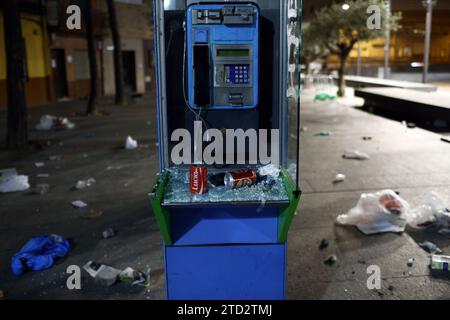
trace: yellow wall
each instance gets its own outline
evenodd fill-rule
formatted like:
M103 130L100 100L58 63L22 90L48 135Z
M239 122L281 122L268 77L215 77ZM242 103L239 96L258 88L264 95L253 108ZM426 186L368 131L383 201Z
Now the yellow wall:
M28 76L31 78L43 78L49 76L48 68L46 62L44 42L44 37L39 17L37 16L22 14L22 33L25 39L26 47L26 55L28 70ZM6 80L6 64L4 42L4 37L3 18L0 14L0 80Z

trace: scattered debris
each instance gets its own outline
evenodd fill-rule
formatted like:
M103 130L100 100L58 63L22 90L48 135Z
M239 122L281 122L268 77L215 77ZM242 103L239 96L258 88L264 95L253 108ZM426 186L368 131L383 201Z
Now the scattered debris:
M450 228L443 228L438 231L438 233L442 235L446 236L450 235Z
M109 287L115 284L119 281L125 282L134 285L139 285L148 287L150 284L150 268L146 273L139 271L137 271L132 268L128 267L123 270L120 270L107 265L101 264L91 261L89 261L83 268L96 282L103 286Z
M328 131L321 131L316 133L315 132L314 136L319 136L324 137L333 135L332 134L332 133Z
M63 157L59 155L55 156L50 156L48 157L49 161L58 161L62 160Z
M83 214L79 217L82 219L90 220L99 218L103 216L103 211L102 211L91 209L90 211Z
M365 141L371 141L373 138L369 136L365 136L361 138Z
M359 160L363 161L364 160L369 160L370 158L371 157L367 154L356 150L352 151L346 151L343 156L344 159L348 159Z
M406 124L407 128L413 129L416 128L416 124L411 122L409 122Z
M414 258L410 258L409 260L408 258L407 265L410 269L411 268L414 266L414 263L415 259Z
M138 142L135 140L130 136L128 136L126 140L125 147L126 150L133 150L138 148Z
M314 101L318 101L335 100L337 97L335 95L327 94L329 93L319 93L315 95L314 100Z
M333 183L340 183L345 181L346 180L346 176L343 174L337 174L334 180L333 179Z
M337 256L335 255L330 255L324 262L324 264L331 266L335 264L337 261Z
M394 291L395 287L393 285L389 285L388 290L392 292Z
M440 233L446 233L450 227L450 211L444 203L441 197L437 193L433 191L428 194L426 200L424 204L413 209L411 211L408 215L408 224L415 228L426 228L432 226L438 228Z
M430 269L433 271L446 271L446 272L450 271L450 256L436 255L432 255L430 259Z
M45 115L40 118L40 122L36 126L36 130L40 131L61 130L70 130L76 127L75 126L75 125L66 118L53 116L51 115Z
M80 200L76 200L78 201L73 201L72 204L73 207L79 209L84 208L88 206L88 204Z
M5 169L0 171L0 193L6 193L22 191L28 190L30 187L28 179L28 176L22 175L18 175L17 170L15 169Z
M356 206L346 214L340 215L336 218L338 223L344 225L355 225L362 232L366 235L387 232L403 232L406 225L406 216L409 211L409 204L392 190L384 190L376 193L366 193L362 194Z
M128 267L122 271L119 275L119 280L125 282L126 282L132 285L138 285L148 287L150 284L150 269L148 269L146 273L139 271L137 271L129 267Z
M38 195L42 195L47 194L50 190L50 185L48 184L37 184L34 188L33 193L37 194Z
M301 127L300 131L303 132L307 132L308 131L308 127L304 126L305 127Z
M281 170L280 170L279 166L276 166L272 164L271 164L260 167L258 170L258 174L261 176L270 176L276 178L278 178L279 175Z
M41 168L45 167L45 163L43 162L36 162L35 165L37 168Z
M75 188L76 189L78 190L82 190L90 187L96 183L96 180L94 178L90 178L86 180L81 180L76 183Z
M40 173L42 174L37 174L36 177L39 178L48 178L50 175L46 173Z
M43 236L35 237L28 241L17 254L14 255L11 262L11 266L12 270L15 275L21 275L30 270L38 271L47 269L53 266L54 260L57 258L64 257L68 252L70 248L69 242L59 235L51 235L47 236Z
M90 261L82 267L92 278L94 278L96 282L103 286L108 287L112 286L116 283L121 272L122 271L109 266Z
M326 249L329 245L329 241L326 239L322 239L319 246L319 249L322 250Z
M442 253L442 250L436 246L437 245L433 243L428 241L426 241L422 243L419 243L419 246L427 252L431 254L438 254Z
M102 233L102 237L105 239L109 239L115 236L115 232L114 229L110 228L107 228L109 229L103 231Z

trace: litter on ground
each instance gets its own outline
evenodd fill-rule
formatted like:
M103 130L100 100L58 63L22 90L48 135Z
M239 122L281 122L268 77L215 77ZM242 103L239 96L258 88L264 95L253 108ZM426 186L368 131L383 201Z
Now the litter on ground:
M331 136L332 134L331 132L327 131L321 131L316 133L315 132L314 136L318 136L323 137Z
M333 183L340 183L345 181L346 180L346 176L343 174L337 174L334 180L333 179Z
M44 236L34 237L26 243L18 253L14 255L11 261L11 266L12 270L15 275L21 275L30 270L37 271L43 270L52 267L55 259L63 257L67 254L70 248L69 242L59 235L46 235Z
M16 169L6 169L0 171L0 193L6 193L24 191L30 188L28 176L22 175L18 175Z
M48 184L37 184L34 188L33 192L38 195L42 195L47 194L50 190L50 185Z
M131 137L132 136L128 136L125 143L125 149L128 150L133 150L138 148L138 142Z
M430 258L430 269L434 271L443 271L447 272L450 271L450 256L438 255L432 255Z
M115 284L120 281L128 283L134 285L149 286L150 282L150 268L146 273L139 271L137 271L132 268L128 267L123 270L120 270L110 266L90 261L82 267L97 283L103 286L109 287Z
M370 158L370 156L368 154L355 150L351 151L347 151L343 154L343 158L345 159L362 160L369 160Z
M419 246L427 252L433 254L438 254L442 253L442 250L436 246L437 245L433 243L428 241L426 241L422 243L419 243Z
M94 178L90 178L86 180L81 180L76 183L75 188L76 189L78 190L82 190L90 187L96 183L96 180Z
M75 126L75 125L66 118L53 116L51 115L45 115L40 118L40 122L36 125L36 130L41 131L62 130L70 130L76 127Z
M344 225L355 225L359 230L365 234L373 234L387 232L402 232L405 230L406 222L406 216L409 211L409 204L392 190L385 190L375 193L366 193L362 194L356 206L347 213L337 217L337 223Z
M79 209L84 208L88 206L88 204L80 200L75 200L77 201L73 201L72 204L73 207Z

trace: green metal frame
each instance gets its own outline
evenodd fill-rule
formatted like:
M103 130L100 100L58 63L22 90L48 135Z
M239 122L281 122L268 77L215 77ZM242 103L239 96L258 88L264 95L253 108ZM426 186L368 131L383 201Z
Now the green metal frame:
M278 241L281 243L286 242L289 229L296 212L301 196L301 192L296 186L294 182L285 169L281 168L280 174L287 192L289 199L290 204L287 208L281 209L278 218Z
M156 220L160 228L163 238L165 245L172 245L172 239L170 229L170 212L166 209L161 206L163 200L164 192L169 176L169 172L165 171L160 174L160 175L157 181L153 187L152 191L149 195L153 211L155 215Z
M162 205L164 195L164 191L169 178L169 173L165 171L160 174L158 179L149 195L154 214L161 231L164 243L169 246L173 244L170 228L170 209L164 208ZM289 205L286 207L280 208L278 218L278 230L277 235L279 244L286 242L289 229L291 224L301 197L301 192L296 187L294 182L284 169L281 169L281 176L289 198Z

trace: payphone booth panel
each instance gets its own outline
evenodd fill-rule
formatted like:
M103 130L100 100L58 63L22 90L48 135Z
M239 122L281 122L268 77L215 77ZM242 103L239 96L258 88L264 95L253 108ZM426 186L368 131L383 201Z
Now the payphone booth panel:
M248 109L256 108L258 104L259 30L259 11L258 6L251 4L202 5L191 5L187 11L187 48L188 92L189 96L188 102L193 109L205 108L209 110Z
M287 92L299 92L298 72L288 73L293 69L299 70L298 66L288 66L296 61L299 48L290 44L288 40L299 36L300 0L294 0L200 0L159 1L154 1L155 35L155 58L157 89L158 138L160 169L157 181L150 193L153 212L163 236L167 298L176 300L181 299L284 299L286 285L286 252L288 231L297 209L301 194L299 184L299 94L288 97ZM192 122L199 118L210 128L219 130L234 129L279 130L279 140L270 141L279 145L279 161L281 172L278 178L281 192L272 198L253 194L246 199L229 197L226 190L210 188L207 199L190 199L187 170L189 166L175 165L170 156L174 146L171 140L172 134L181 127L192 133ZM229 171L239 169L231 166L223 169ZM218 169L210 165L208 173Z

